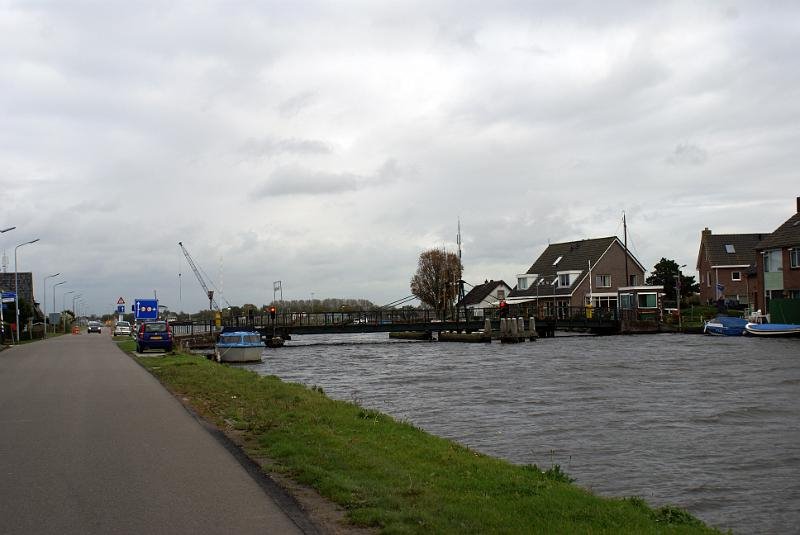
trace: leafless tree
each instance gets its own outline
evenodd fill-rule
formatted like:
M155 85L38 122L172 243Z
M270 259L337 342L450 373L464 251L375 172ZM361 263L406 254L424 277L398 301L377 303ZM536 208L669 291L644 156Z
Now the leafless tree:
M444 319L444 314L458 294L458 282L461 278L463 267L457 255L440 249L431 249L421 253L418 262L418 268L411 280L411 292L424 303L430 306Z

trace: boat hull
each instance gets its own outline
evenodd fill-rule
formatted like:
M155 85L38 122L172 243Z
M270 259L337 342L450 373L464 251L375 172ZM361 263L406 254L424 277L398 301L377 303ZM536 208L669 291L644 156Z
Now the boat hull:
M718 317L713 320L706 322L704 326L704 332L707 334L717 336L742 336L745 332L745 328L748 323L745 319L730 317Z
M263 344L262 346L232 347L225 347L217 346L215 352L217 361L222 362L256 362L261 361L264 348Z
M745 328L747 334L751 336L770 337L800 337L800 325L792 324L774 324L770 323L764 324L752 323L748 323Z

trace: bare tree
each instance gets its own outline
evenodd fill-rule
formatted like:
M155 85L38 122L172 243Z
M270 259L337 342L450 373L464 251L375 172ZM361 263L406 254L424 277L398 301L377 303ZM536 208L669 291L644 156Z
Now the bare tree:
M458 294L458 282L461 278L463 267L457 255L438 249L431 249L420 254L417 270L411 280L411 292L424 303L430 306L444 319L444 314Z

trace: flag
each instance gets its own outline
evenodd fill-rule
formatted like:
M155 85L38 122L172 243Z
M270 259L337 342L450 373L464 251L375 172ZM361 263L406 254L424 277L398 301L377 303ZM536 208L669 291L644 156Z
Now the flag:
M725 288L723 284L719 283L716 284L716 289L720 292L722 292L724 289Z

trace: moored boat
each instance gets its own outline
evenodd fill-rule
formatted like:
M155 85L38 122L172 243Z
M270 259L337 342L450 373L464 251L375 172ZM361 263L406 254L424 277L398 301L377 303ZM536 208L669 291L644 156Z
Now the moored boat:
M745 332L745 328L748 323L746 319L736 317L724 316L718 316L712 320L707 321L704 326L704 333L712 335L723 336L742 336Z
M223 332L215 346L215 357L218 362L257 362L262 360L262 354L266 346L258 332L248 331L234 331L230 332Z
M745 327L746 334L754 336L769 337L800 337L800 325L794 324L760 323L747 323Z

